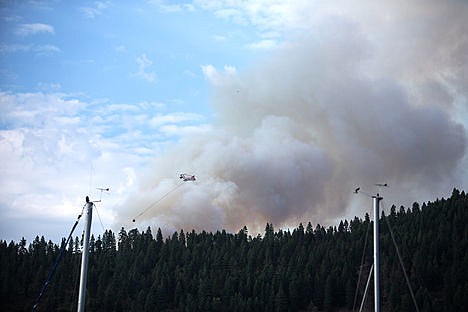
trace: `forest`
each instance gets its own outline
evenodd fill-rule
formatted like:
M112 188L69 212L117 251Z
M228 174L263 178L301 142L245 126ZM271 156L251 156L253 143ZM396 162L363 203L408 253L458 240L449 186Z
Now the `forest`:
M337 226L325 227L319 224L300 224L292 230L275 229L273 224L267 223L263 235L251 236L245 226L235 234L221 230L214 233L181 230L165 238L159 228L154 236L149 226L145 231L123 228L117 233L107 230L97 237L91 236L86 305L86 311L353 311L358 311L372 263L372 222L366 213L364 217L341 221ZM392 238L396 241L419 311L468 311L468 194L453 188L452 196L421 204L416 202L410 207L389 206L380 216L380 267L382 311L416 311ZM82 238L77 236L66 245L66 238L59 244L38 236L29 245L24 238L19 242L0 240L0 311L30 311L62 247L64 252L50 283L39 304L37 311L75 311L77 307ZM373 307L373 292L371 288L364 304L364 310L371 311Z

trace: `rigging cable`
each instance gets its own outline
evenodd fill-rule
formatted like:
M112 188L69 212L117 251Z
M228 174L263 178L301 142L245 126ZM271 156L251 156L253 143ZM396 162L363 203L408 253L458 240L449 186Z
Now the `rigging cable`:
M111 189L107 188L98 188L96 189L100 190L100 197L98 201L93 201L93 204L96 209L97 214L103 231L104 234L105 230L105 229L99 213L97 205L95 203L97 202L102 203L102 195L105 190L107 192Z
M104 234L105 230L105 229L99 213L98 211L97 204L96 206L93 202L93 204L96 209L96 210L98 217L99 220Z
M354 312L357 300L359 287L360 286L360 282L362 271L362 270L364 263L366 248L368 239L368 235L371 222L369 220L368 224L365 237L365 241L362 255L360 268L359 271L358 280L355 293L353 306L352 311Z
M400 252L398 246L396 242L392 228L386 216L384 216L384 218L388 227L393 243L395 247L399 262L403 271L405 279L411 295L416 311L417 312L419 312L419 310L410 282L404 266ZM383 207L383 202L382 205Z
M372 275L374 271L374 264L372 264L370 270L368 278L366 285L364 294L362 299L360 308L359 312L361 312L365 301L367 297L368 290L371 278Z
M74 224L65 243L66 244L63 244L60 252L53 266L48 275L47 279L43 285L39 294L34 303L32 310L33 312L36 311L40 301L42 297L46 291L48 286L60 260L65 250L65 249L69 242L76 227L77 226L82 215L84 210L85 204L80 215L78 215L77 219Z

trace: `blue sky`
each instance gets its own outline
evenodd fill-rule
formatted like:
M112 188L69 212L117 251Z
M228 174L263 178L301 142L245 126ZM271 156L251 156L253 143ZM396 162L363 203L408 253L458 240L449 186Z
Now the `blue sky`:
M56 242L67 233L88 195L98 200L97 187L111 187L97 206L104 228L161 227L168 233L179 228L236 231L246 224L252 233L262 232L266 221L285 228L302 222L333 224L339 218L363 215L365 200L349 197L357 183L373 192L373 183L388 182L393 186L387 193L392 202L410 205L413 200L428 200L449 195L453 187L466 188L467 184L468 73L467 4L460 1L389 1L382 5L369 1L207 1L2 1L0 10L0 239L19 240L23 235L29 241L39 234ZM178 175L184 171L198 175L198 182L183 186L134 224L129 220L178 184ZM104 230L95 215L94 232L99 235Z
M204 10L191 4L163 4L144 2L82 2L74 4L53 1L44 3L26 2L5 5L2 11L2 86L16 92L53 91L82 94L93 99L103 98L113 102L136 102L154 100L178 106L180 110L194 109L208 113L208 88L200 67L204 64L245 66L254 54L248 45L258 40L258 34L248 25L233 24L215 16L212 12Z
M263 41L261 33L246 20L237 22L219 16L203 4L168 1L92 1L84 2L50 1L30 1L14 2L6 1L1 4L0 89L2 93L1 122L4 162L2 183L5 199L1 204L3 218L1 234L3 239L19 239L23 234L30 240L37 234L49 236L56 240L63 236L71 220L80 210L82 197L96 187L110 185L113 192L103 210L106 226L111 226L113 211L106 212L106 207L113 206L126 196L124 188L133 186L137 174L148 161L185 134L203 132L209 129L213 113L209 103L210 83L204 68L244 67L269 50L255 47L255 43Z

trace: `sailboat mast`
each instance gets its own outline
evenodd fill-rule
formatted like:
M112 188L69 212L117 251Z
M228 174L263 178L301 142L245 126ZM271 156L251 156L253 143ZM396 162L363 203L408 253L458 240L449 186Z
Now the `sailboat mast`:
M78 307L77 312L84 312L85 304L86 291L87 275L88 266L89 248L89 243L91 227L93 202L89 201L89 197L86 197L87 206L86 211L86 221L84 231L84 237L81 266L80 281L79 297L78 302Z
M377 196L372 196L373 200L374 220L373 234L374 238L373 244L374 248L374 312L380 312L380 287L379 252L379 202L383 199L377 192Z

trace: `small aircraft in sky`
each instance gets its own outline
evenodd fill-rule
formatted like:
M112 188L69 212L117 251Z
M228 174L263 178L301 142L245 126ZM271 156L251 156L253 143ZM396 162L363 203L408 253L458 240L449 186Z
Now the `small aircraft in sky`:
M195 175L191 175L187 174L183 173L185 174L180 174L180 177L178 178L182 179L185 183L185 181L196 181L196 179Z

